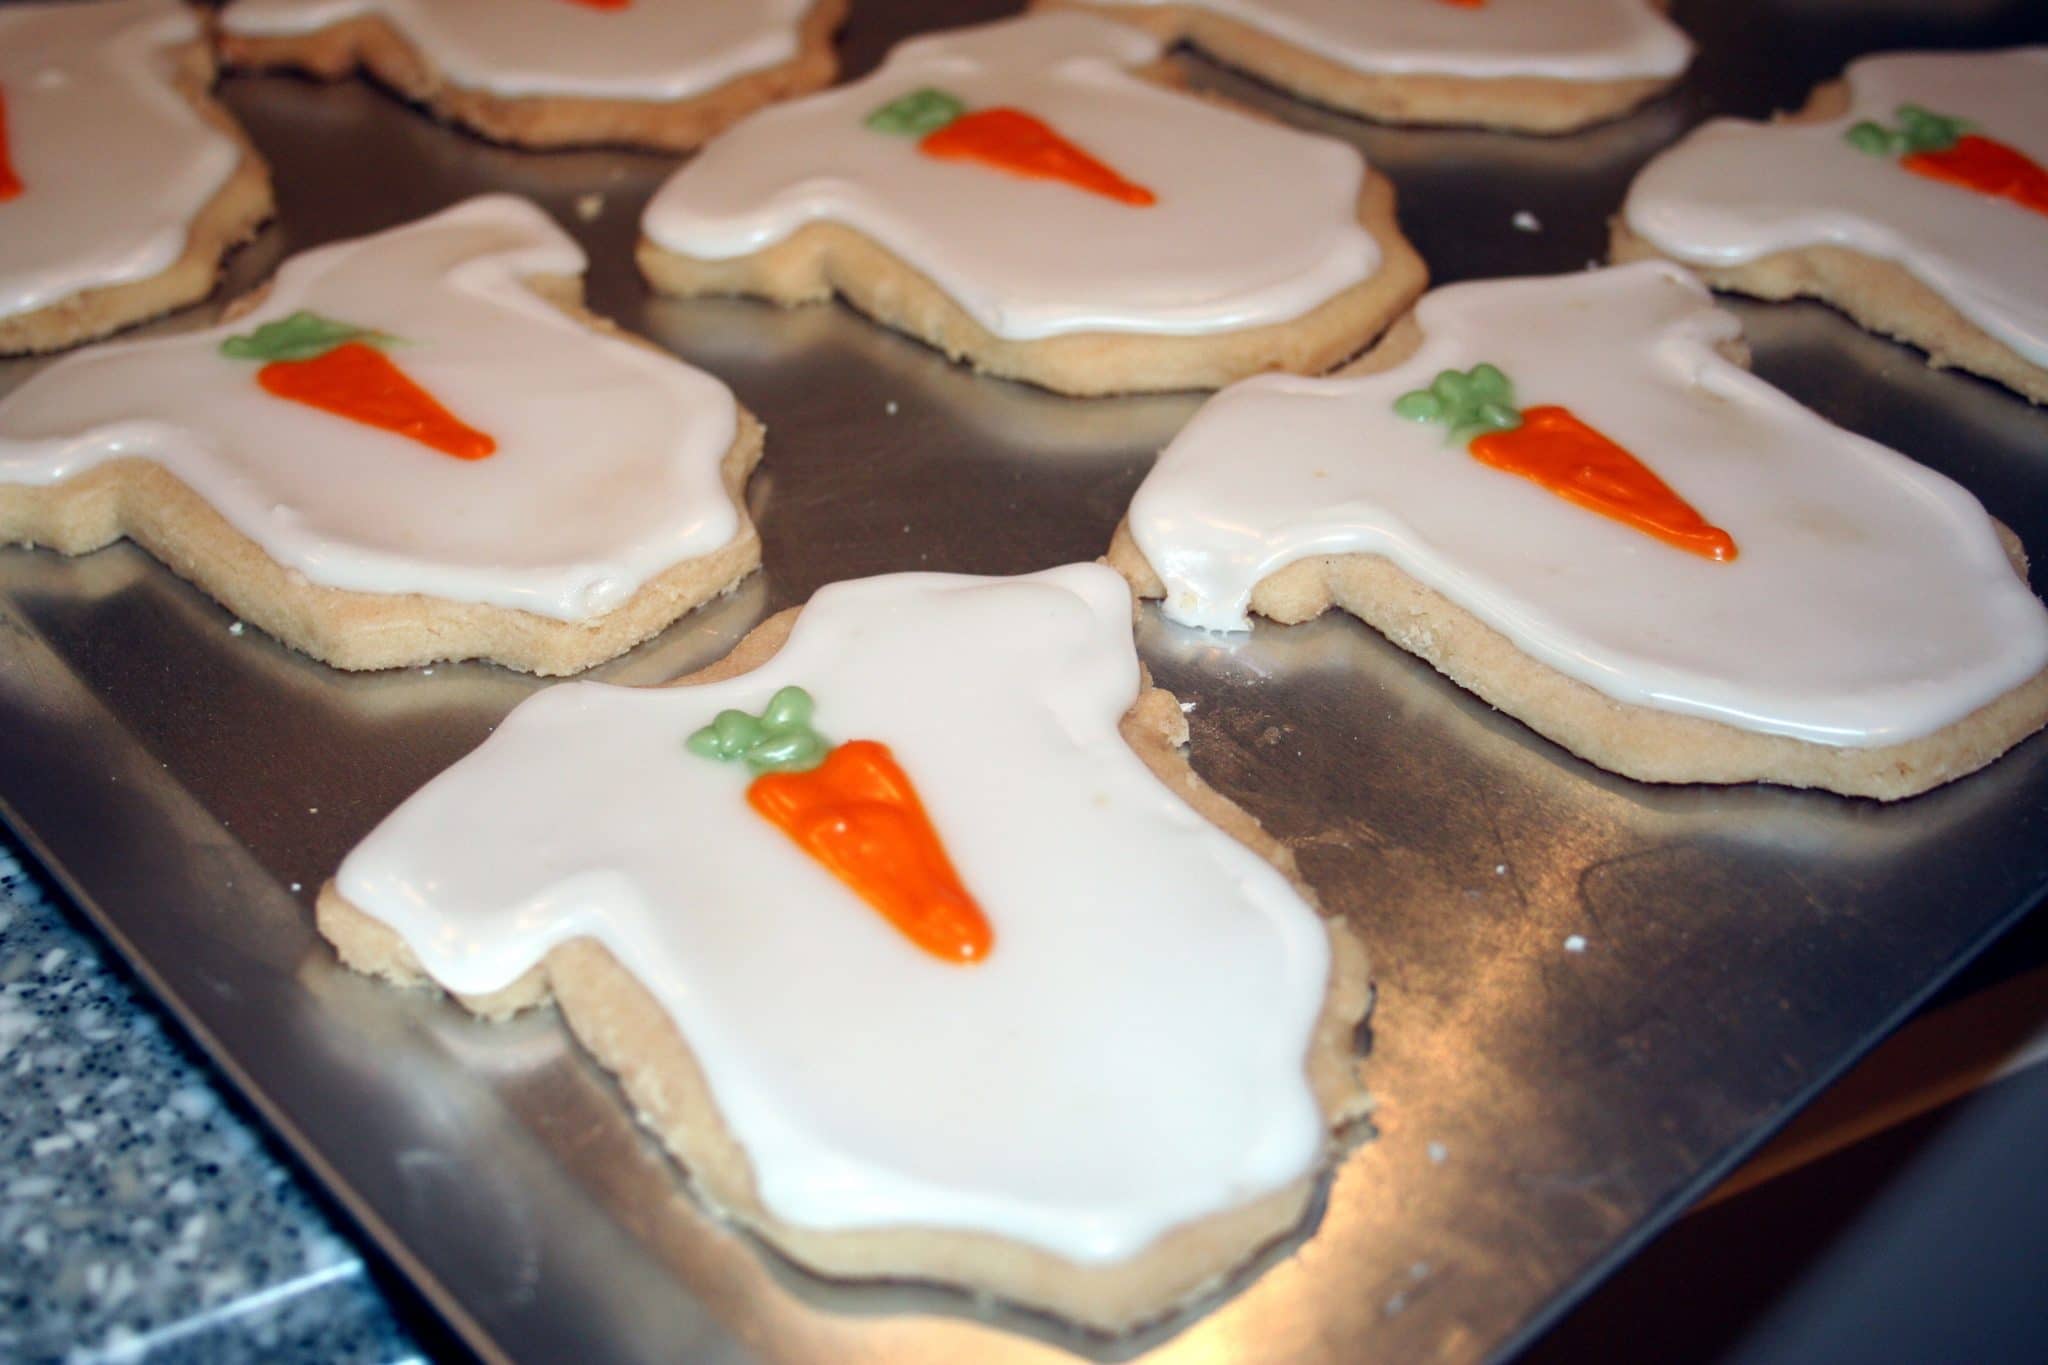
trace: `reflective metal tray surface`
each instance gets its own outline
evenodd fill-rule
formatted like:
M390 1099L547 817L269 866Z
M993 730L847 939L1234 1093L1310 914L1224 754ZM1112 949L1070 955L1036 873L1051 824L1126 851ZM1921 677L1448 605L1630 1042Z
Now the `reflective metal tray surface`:
M1346 617L1224 641L1142 616L1139 647L1158 680L1192 703L1194 765L1296 848L1306 875L1371 945L1379 994L1368 1041L1379 1136L1347 1152L1313 1221L1196 1310L1129 1339L1107 1340L941 1290L821 1283L708 1216L549 1015L489 1027L426 995L395 992L340 970L309 929L311 895L358 837L541 684L485 665L343 676L248 632L131 546L79 559L0 552L0 809L200 1043L374 1240L487 1358L636 1360L1473 1359L1504 1353L1593 1284L2039 897L2048 883L2048 740L2036 737L1982 775L1897 807L1766 789L1647 788L1595 771L1478 703ZM652 683L711 662L766 614L840 578L912 568L1005 574L1098 555L1155 452L1197 406L1198 395L1077 402L974 376L835 307L785 313L741 302L654 302L629 259L639 207L673 163L650 155L504 152L424 121L364 85L237 78L224 91L278 171L280 223L235 261L229 297L257 283L286 252L395 223L488 189L531 194L590 246L592 306L728 380L769 425L768 457L751 490L768 566L735 593L594 676ZM1439 280L1578 269L1603 254L1606 218L1641 160L1705 116L1789 107L1854 54L1891 47L2042 41L2040 6L1781 2L1677 6L1704 51L1686 86L1626 121L1561 141L1378 128L1295 104L1190 58L1194 80L1360 145L1400 186L1403 222ZM1763 375L1832 418L1956 476L2041 554L2048 553L2048 413L1870 337L1818 307L1739 305ZM1011 5L859 2L844 48L856 74L903 32L995 15ZM35 367L0 364L0 390ZM200 325L207 307L156 329Z

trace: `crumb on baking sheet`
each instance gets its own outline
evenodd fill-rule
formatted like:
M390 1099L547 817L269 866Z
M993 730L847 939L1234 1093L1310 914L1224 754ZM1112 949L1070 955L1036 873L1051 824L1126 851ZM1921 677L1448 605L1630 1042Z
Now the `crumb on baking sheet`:
M1527 210L1517 210L1511 220L1514 228L1525 233L1538 233L1542 231L1542 225L1539 219L1531 212Z
M605 196L597 191L579 196L574 202L574 211L579 220L586 223L594 221L602 214L605 204Z

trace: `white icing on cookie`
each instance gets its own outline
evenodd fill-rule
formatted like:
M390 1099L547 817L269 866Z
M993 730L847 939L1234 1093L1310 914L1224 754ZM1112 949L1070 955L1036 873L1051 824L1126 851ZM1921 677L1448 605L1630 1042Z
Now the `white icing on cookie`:
M0 402L0 482L53 485L117 457L153 460L181 479L276 561L327 587L490 603L572 621L610 611L660 571L728 543L739 519L720 482L720 465L738 430L735 399L718 381L658 351L580 325L521 286L522 276L580 274L587 264L580 247L530 202L490 195L382 234L314 250L285 263L261 307L225 326L168 339L104 346L54 363ZM402 371L461 420L497 439L498 452L484 460L458 460L406 438L273 396L257 384L258 362L223 357L221 341L302 309L400 338L387 352Z
M1845 131L1863 119L1893 126L1898 105L1910 103L1968 121L1974 129L2048 165L2048 46L1981 54L1907 54L1865 58L1847 67L1853 108L1838 119L1809 124L1762 124L1717 119L1649 162L1631 189L1623 212L1627 227L1663 253L1701 266L1734 267L1776 252L1829 244L1897 262L1985 331L2035 365L2048 365L2048 218L2004 200L1905 171L1894 158L1865 154L1846 142Z
M1688 38L1648 0L1488 0L1475 8L1434 0L1116 0L1131 5L1168 4L1209 11L1365 74L1438 75L1478 79L1533 77L1580 81L1607 81L1679 75L1687 66L1694 48Z
M174 86L175 63L166 51L201 38L196 14L173 0L107 0L103 2L0 6L0 96L4 96L9 155L25 192L0 204L0 317L36 311L89 289L138 281L165 271L184 253L191 223L226 183L242 155L232 140L205 122Z
M339 892L399 933L443 986L472 994L506 986L557 944L586 935L606 945L658 999L696 1052L725 1122L747 1152L767 1211L805 1229L924 1227L992 1232L1089 1264L1126 1258L1175 1225L1245 1203L1314 1171L1324 1129L1304 1068L1331 964L1321 920L1272 867L1172 796L1120 739L1117 722L1139 694L1127 588L1105 567L1078 564L1012 580L916 574L839 583L818 592L780 653L758 670L719 684L665 689L559 684L519 706L484 745L400 807L341 866ZM919 793L963 881L993 924L995 946L979 965L950 965L917 948L746 804L747 772L687 753L683 741L724 707L757 711L788 683L812 692L821 733L887 743Z
M1356 219L1364 163L1348 144L1302 133L1159 87L1126 72L1161 55L1156 41L1129 27L1077 14L1042 14L914 40L897 47L880 70L857 84L760 112L717 139L664 185L647 208L642 230L660 248L696 258L722 259L760 252L813 220L830 219L854 227L923 271L990 332L1014 340L1096 330L1166 334L1214 333L1291 320L1370 275L1379 266L1379 249ZM862 124L871 111L921 87L941 87L973 110L1009 105L1036 116L1123 176L1155 192L1157 203L1138 209L1075 187L924 155L913 138L875 132Z
M1619 700L1825 744L1871 747L1925 736L2048 667L2048 613L2016 577L1980 504L1948 479L1817 417L1714 351L1739 329L1686 271L1662 262L1565 277L1462 285L1429 293L1416 309L1426 339L1416 356L1385 374L1325 381L1266 376L1215 396L1170 445L1132 502L1130 528L1167 587L1167 615L1209 629L1243 629L1252 586L1288 563L1317 554L1378 554L1473 613L1532 657ZM1521 405L1560 404L1633 454L1738 545L1733 562L1714 563L1567 502L1527 479L1483 465L1437 427L1396 417L1393 402L1448 368L1467 370L1485 361L1507 372Z
M799 51L801 22L816 0L634 0L622 9L600 9L566 0L237 0L222 11L222 27L228 34L256 38L295 37L364 16L382 16L456 85L512 97L578 97L663 101L699 96L733 79L786 62Z

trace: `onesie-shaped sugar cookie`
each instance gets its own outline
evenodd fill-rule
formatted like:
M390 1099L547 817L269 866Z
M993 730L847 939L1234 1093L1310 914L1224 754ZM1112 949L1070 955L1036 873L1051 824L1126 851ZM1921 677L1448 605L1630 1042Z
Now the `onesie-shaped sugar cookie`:
M223 257L269 218L273 207L268 173L228 114L208 96L214 72L196 13L173 0L97 0L93 3L11 4L0 8L0 355L51 351L80 343L200 299L215 287Z
M1663 0L1032 0L1035 7L1085 10L1139 25L1169 42L1183 41L1306 99L1382 121L1406 124L1471 126L1537 133L1563 133L1624 114L1672 84L1690 64L1693 44L1665 17Z
M2039 403L2048 401L2048 46L1978 54L1894 54L1852 62L1843 80L1819 87L1803 112L1768 125L1717 119L1649 162L1632 187L1614 233L1616 260L1662 255L1691 265L1715 287L1769 298L1816 297L1842 310L1867 328L1924 349L1934 364L1987 376Z
M2027 589L2020 546L1964 489L1901 455L1831 425L1732 363L1740 328L1687 272L1663 262L1573 276L1467 284L1435 291L1355 370L1325 381L1262 377L1215 396L1169 446L1135 498L1111 559L1174 620L1219 631L1247 629L1246 608L1290 624L1339 605L1485 699L1594 763L1643 781L1776 782L1890 799L1920 792L1986 764L2048 720L2048 611Z
M571 673L624 651L758 567L758 542L739 497L761 448L761 429L718 381L580 311L582 250L530 202L492 195L377 235L314 250L287 262L257 304L210 331L100 348L60 360L0 401L0 540L83 554L126 534L244 618L331 665L362 670L478 656L537 673Z
M724 663L668 688L565 683L522 703L482 746L397 809L348 858L319 898L319 926L353 968L409 983L430 979L492 1017L552 998L711 1201L799 1261L828 1275L928 1279L986 1292L1112 1331L1164 1314L1300 1222L1337 1127L1365 1111L1351 1044L1369 999L1363 952L1342 925L1320 919L1284 848L1193 774L1180 753L1186 725L1170 694L1147 687L1133 646L1129 589L1102 565L1075 565L1010 580L916 573L838 583L754 631Z
M288 68L335 80L360 68L448 121L495 140L536 149L608 143L686 152L756 107L829 84L838 69L830 41L846 12L846 0L232 0L220 16L219 40L226 63L241 68Z
M841 296L878 321L920 338L980 370L1074 394L1213 387L1268 368L1317 373L1359 351L1423 288L1425 270L1394 222L1392 188L1347 144L1297 131L1145 79L1163 46L1138 30L1085 15L1038 15L917 39L897 47L878 72L858 83L760 113L717 140L656 193L642 222L641 266L656 289L673 294L745 293L795 305Z

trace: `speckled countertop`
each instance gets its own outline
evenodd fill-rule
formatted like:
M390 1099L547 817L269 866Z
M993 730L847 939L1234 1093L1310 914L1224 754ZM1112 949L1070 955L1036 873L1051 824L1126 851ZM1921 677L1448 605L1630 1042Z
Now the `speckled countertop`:
M19 845L0 828L0 1361L74 1360L391 1362L420 1354L367 1274L365 1265L179 1041L175 1040L61 898L27 867Z

